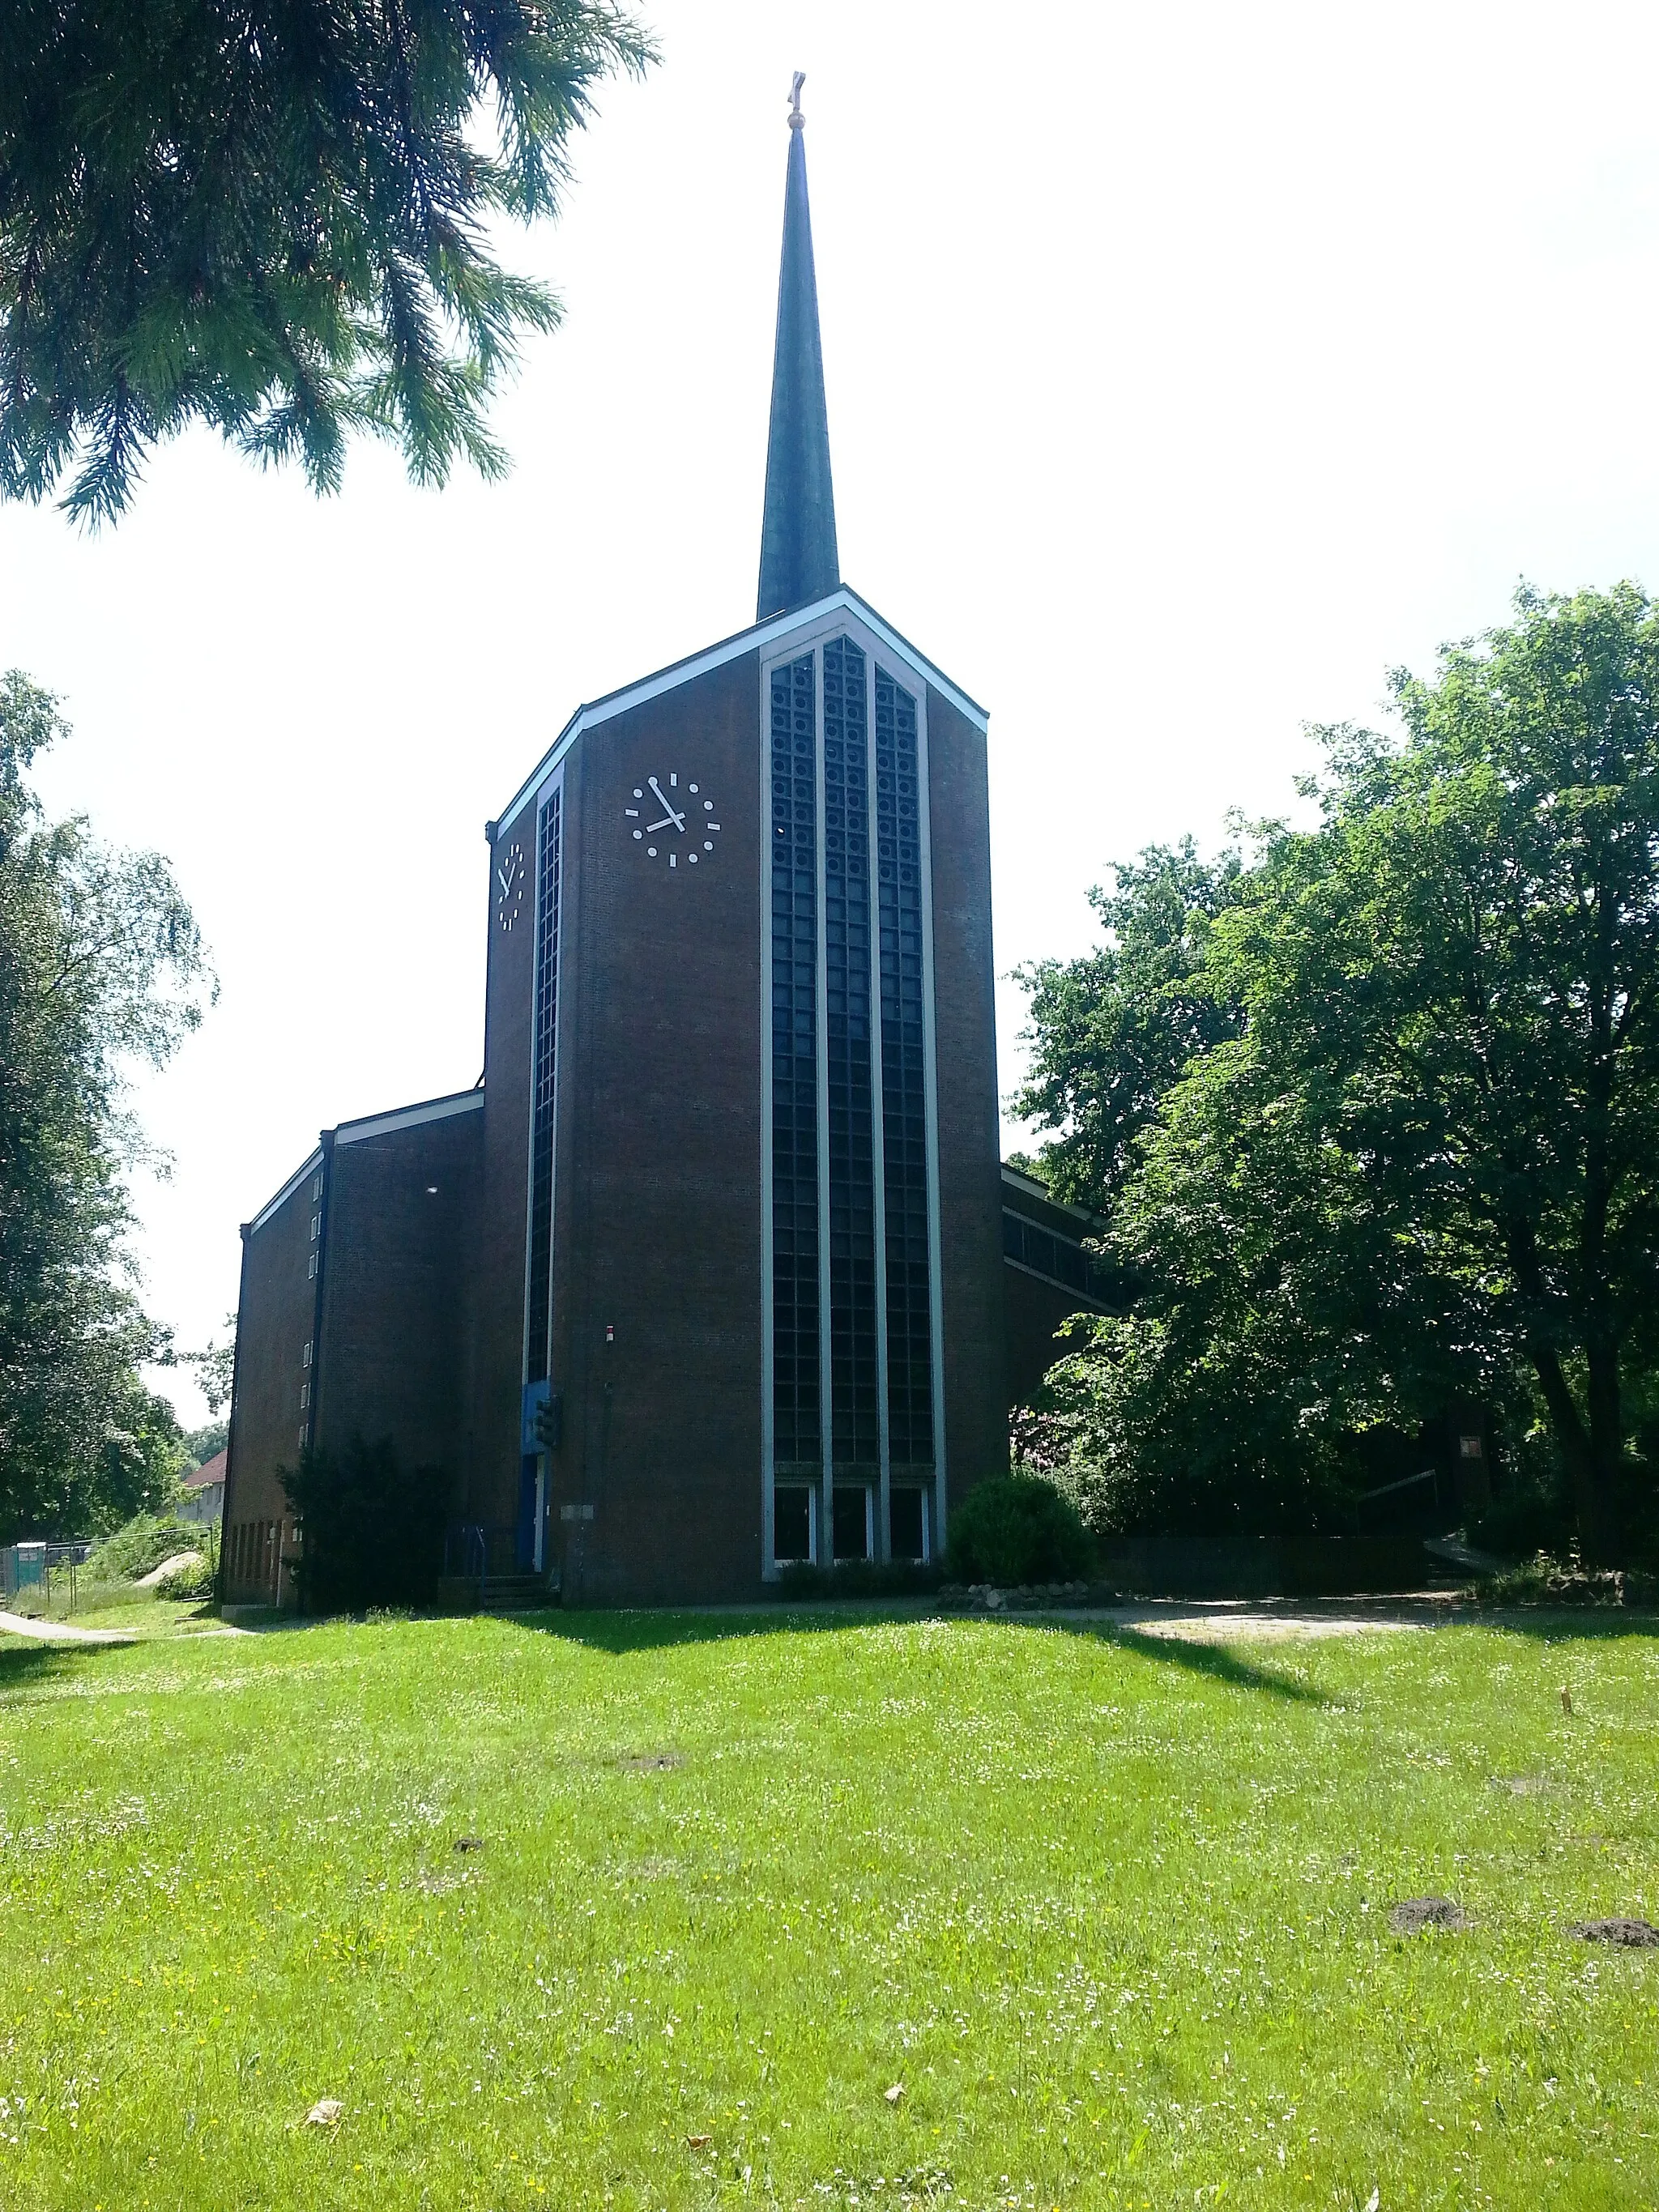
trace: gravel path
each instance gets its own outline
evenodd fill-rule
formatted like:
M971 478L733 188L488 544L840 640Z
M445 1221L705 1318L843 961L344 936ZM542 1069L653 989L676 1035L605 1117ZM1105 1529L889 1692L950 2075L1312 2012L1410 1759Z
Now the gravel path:
M0 1610L0 1631L40 1640L91 1644L133 1644L140 1639L127 1631L83 1629L68 1623L43 1621Z

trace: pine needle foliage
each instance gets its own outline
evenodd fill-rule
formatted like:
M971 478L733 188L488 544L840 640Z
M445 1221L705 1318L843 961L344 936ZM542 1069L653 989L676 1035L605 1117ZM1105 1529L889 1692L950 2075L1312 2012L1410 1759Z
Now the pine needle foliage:
M200 420L264 464L297 459L317 491L337 488L349 434L362 430L397 442L415 482L441 483L458 458L498 477L507 459L485 424L486 404L524 332L554 327L559 303L545 289L501 267L489 242L493 222L555 214L568 173L569 144L608 76L643 71L654 52L635 21L605 0L15 0L0 10L0 495L40 501L69 477L64 508L94 526L123 512L156 442Z

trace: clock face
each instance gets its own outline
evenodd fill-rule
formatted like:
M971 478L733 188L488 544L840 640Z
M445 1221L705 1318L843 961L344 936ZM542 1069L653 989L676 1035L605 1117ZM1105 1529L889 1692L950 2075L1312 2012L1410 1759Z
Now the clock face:
M514 929L523 906L526 875L522 848L515 841L495 862L495 882L498 921L503 932L509 933Z
M697 782L681 780L677 772L649 775L632 789L631 801L623 809L624 824L644 860L674 871L703 865L714 854L720 826L714 801L703 795Z

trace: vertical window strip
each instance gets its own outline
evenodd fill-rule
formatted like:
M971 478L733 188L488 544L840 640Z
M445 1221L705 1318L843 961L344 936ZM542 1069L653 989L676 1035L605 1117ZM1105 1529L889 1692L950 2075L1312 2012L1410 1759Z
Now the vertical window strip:
M866 665L864 653L848 639L836 639L824 647L823 817L827 1040L831 1438L836 1462L879 1467L880 1421L878 1390L872 1077L871 928Z
M886 1271L887 1359L890 1458L896 1464L930 1465L934 1457L925 1061L924 983L917 709L915 699L878 667L875 682L878 877Z
M535 969L532 1164L531 1246L528 1279L527 1381L538 1381L548 1376L551 1285L551 1244L558 1008L558 963L562 877L562 787L556 787L541 811L539 820Z
M770 842L772 1058L769 1074L772 1170L774 1458L777 1464L816 1462L821 1452L818 1176L817 1080L816 702L814 659L811 654L772 671L770 688Z

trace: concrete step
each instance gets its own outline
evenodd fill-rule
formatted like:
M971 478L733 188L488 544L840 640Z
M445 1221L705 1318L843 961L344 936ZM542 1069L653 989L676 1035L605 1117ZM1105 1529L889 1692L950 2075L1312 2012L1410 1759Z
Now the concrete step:
M531 1572L509 1574L447 1576L440 1578L435 1596L441 1610L457 1613L530 1611L543 1608L550 1601L544 1577Z

